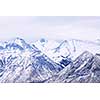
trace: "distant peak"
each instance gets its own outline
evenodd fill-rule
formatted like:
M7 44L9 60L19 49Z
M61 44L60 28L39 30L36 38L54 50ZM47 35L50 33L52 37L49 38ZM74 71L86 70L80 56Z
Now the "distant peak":
M17 37L13 40L18 40L23 41L25 40L19 37Z
M63 44L64 43L69 43L67 42L69 41L65 40L61 43Z
M47 41L43 38L41 38L40 41L42 43Z
M87 56L85 57L93 56L93 54L92 53L88 51L84 51L80 56Z
M63 40L59 46L60 47L64 45L67 45L68 43L67 39L66 41L65 39L64 42Z

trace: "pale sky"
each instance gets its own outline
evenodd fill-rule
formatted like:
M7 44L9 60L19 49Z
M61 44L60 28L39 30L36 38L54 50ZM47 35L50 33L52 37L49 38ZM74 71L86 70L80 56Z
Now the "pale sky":
M20 17L16 16L16 17L11 16L7 17L8 16L4 17L2 17L4 16L0 17L0 40L5 40L17 37L20 37L29 40L34 40L42 38L55 39L55 40L71 38L80 39L91 40L100 39L100 17L74 17L76 16L70 17L71 16L63 17L45 17L41 16L37 17L37 16L32 17L24 16Z

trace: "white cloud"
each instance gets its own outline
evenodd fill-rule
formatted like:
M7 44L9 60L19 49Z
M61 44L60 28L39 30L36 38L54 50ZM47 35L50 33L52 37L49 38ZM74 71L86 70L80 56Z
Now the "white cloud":
M0 17L0 40L10 39L11 38L18 37L22 37L28 39L34 39L32 40L38 39L42 37L53 39L59 39L74 38L83 39L87 39L91 40L92 39L96 39L100 37L100 17L35 17L27 17L21 16L23 17L19 17L15 16L17 17Z

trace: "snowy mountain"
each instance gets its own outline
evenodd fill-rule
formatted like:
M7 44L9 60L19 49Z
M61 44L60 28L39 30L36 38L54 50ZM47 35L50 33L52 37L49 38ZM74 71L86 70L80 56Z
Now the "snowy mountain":
M66 41L63 41L60 45L60 43L53 40L45 40L45 38L43 42L42 43L40 39L40 42L39 40L33 44L37 47L37 48L45 54L51 59L57 63L59 63L62 59L63 58L69 55L70 55L70 50L69 52L68 46Z
M77 40L73 39L69 40L66 40L59 42L52 40L47 40L43 39L39 40L33 44L29 44L24 40L20 38L16 38L5 42L0 42L0 83L44 83L42 82L51 83L57 82L66 83L89 83L93 82L95 83L100 82L100 45L99 40L94 42L89 41Z
M71 60L73 61L74 60L81 54L85 51L88 51L94 54L99 53L100 53L100 43L98 42L97 42L93 41L95 42L87 41L72 39L68 39L66 40L65 40L59 43L55 41L50 41L52 40L48 41L50 40L46 41L42 42L42 43L38 41L39 42L34 43L35 45L36 46L45 54L51 59L55 62L58 63L62 62L62 60L66 60L66 59L71 61ZM48 46L48 43L52 43L50 44Z
M63 68L51 60L45 55L41 52L34 46L32 47L28 44L22 39L18 38L16 38L16 39L12 41L6 42L6 46L5 46L4 50L0 51L0 80L1 84L2 82L6 83L11 82L41 82L45 80L46 79L47 79L53 75L54 75L62 69Z
M59 82L63 83L61 82L66 83L100 83L100 54L93 55L93 54L87 51L86 51L83 53L73 61L74 62L70 64L61 71L56 75L55 75L47 80L45 81L48 82L55 82L58 83L56 82L60 83Z
M48 51L53 49L54 48L59 46L59 43L53 40L47 40L43 38L39 40L34 43L35 46L44 53L47 53Z

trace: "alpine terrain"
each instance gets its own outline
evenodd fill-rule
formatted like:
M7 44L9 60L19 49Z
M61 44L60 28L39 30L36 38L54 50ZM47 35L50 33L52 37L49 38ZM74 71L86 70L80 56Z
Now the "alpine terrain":
M2 42L0 42L0 83L99 83L100 81L100 44L99 40L95 41L89 41L73 39L68 39L60 41L49 40L43 39L43 38L33 43L29 44L23 39L22 39L18 37L16 38L8 41Z

